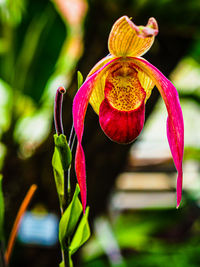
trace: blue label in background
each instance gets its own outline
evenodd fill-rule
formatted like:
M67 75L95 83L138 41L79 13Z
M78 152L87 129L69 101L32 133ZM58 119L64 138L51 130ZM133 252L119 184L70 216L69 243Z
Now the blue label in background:
M22 243L46 246L54 246L58 241L58 232L59 222L58 217L54 214L39 214L31 212L26 212L21 222L18 234L18 238Z

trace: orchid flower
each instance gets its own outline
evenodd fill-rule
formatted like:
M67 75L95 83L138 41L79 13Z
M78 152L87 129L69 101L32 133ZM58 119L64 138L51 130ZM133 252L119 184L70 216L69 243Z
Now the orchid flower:
M151 94L152 90L156 85L165 103L168 112L167 125L167 136L173 159L178 172L177 185L177 207L180 205L182 192L182 165L184 141L184 126L182 112L177 91L173 85L157 68L141 57L151 47L158 32L158 26L155 18L150 18L146 26L136 26L127 16L123 16L116 21L111 30L108 42L108 47L110 54L102 59L92 68L85 81L77 92L73 102L73 114L74 128L77 135L77 147L75 161L75 169L81 192L82 205L84 211L86 204L86 177L85 158L83 148L81 143L84 129L84 120L88 104L89 102L99 117L99 122L102 129L107 136L112 140L118 143L126 144L131 142L138 137L144 126L145 114L145 104Z

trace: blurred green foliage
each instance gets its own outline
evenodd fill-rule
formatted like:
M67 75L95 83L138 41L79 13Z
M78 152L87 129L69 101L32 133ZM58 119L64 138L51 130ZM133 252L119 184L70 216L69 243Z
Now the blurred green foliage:
M111 224L113 232L121 249L125 261L128 266L135 266L139 267L146 266L152 267L169 266L195 266L195 267L199 266L200 260L198 252L200 248L199 241L200 225L200 221L199 217L195 222L188 224L189 218L184 221L184 217L188 215L188 207L183 208L178 214L176 210L168 210L162 211L148 210L130 213L123 213L113 220ZM104 252L101 247L97 237L93 236L88 244L84 248L84 267L101 266L110 266L107 259L103 256ZM187 224L187 237L182 235L183 231Z
M56 89L61 85L68 86L75 70L74 68L82 52L82 40L83 30L82 25L86 9L86 7L78 18L80 20L76 24L68 20L69 15L66 11L63 6L59 6L59 1L28 1L20 0L14 1L10 0L6 0L0 3L1 16L0 19L1 28L0 51L0 75L1 79L0 88L0 109L2 116L0 120L0 137L12 128L14 140L19 145L19 149L22 157L30 157L34 151L47 137L50 131L52 123L53 105L53 101ZM73 3L67 8L73 8Z
M2 240L3 236L4 218L4 200L2 186L2 180L3 178L1 174L0 176L0 240Z

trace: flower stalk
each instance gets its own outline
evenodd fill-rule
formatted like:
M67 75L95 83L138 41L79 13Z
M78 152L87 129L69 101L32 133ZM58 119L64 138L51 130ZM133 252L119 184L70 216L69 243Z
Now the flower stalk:
M66 138L63 147L63 143L60 144L59 149L59 155L60 155L63 172L63 179L62 183L63 191L63 201L60 201L61 218L63 215L65 210L66 210L69 205L70 201L71 190L70 183L70 164L71 162L67 165L64 163L66 155L69 159L69 155L71 155L71 152L66 140ZM55 100L54 105L54 121L55 125L56 133L58 137L60 136L65 138L63 128L62 115L62 111L63 95L66 91L64 87L59 87L56 92ZM61 249L62 259L64 263L65 267L70 267L70 263L69 246L70 242L69 237L66 241L64 246L61 246ZM58 196L59 194L59 189L58 191ZM61 142L63 142L64 138L63 140Z
M59 135L64 133L63 129L62 116L62 106L63 98L63 94L65 94L66 90L65 91L64 87L59 87L57 90L55 98L54 111L54 121L55 125L56 133Z
M59 224L59 240L61 249L62 259L60 266L65 267L73 267L72 256L87 240L90 236L90 229L88 221L89 207L84 210L79 199L79 193L82 191L77 183L75 190L73 194L71 194L70 177L70 173L72 157L72 151L74 143L76 136L74 126L73 124L72 127L68 142L63 130L62 117L62 109L63 93L65 93L65 89L63 87L59 87L56 93L54 111L54 117L56 132L54 136L54 140L55 146L52 162L53 169L56 186L60 204L61 214L61 218ZM80 72L78 72L78 87L80 87L82 83L82 76Z

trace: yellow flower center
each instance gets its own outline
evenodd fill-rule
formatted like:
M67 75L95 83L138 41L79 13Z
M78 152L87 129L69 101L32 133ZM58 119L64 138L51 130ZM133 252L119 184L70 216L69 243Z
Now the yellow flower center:
M127 62L123 61L122 62L114 64L108 75L106 79L105 86L105 96L113 107L121 111L130 111L135 109L139 107L145 98L146 94L140 83L137 75L138 73L136 69Z

